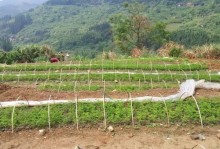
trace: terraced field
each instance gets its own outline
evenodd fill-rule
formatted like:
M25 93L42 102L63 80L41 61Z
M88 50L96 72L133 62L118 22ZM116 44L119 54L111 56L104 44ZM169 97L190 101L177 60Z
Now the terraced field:
M52 64L47 62L43 63L25 64L1 65L0 70L1 89L0 102L18 100L27 102L33 100L37 101L48 100L68 100L74 103L33 107L17 107L13 114L13 124L11 121L12 108L0 108L0 129L9 129L12 125L16 128L25 127L48 127L48 117L47 113L50 106L50 126L64 125L69 124L84 126L86 124L96 125L102 122L105 127L109 124L118 124L149 125L153 123L166 123L168 126L176 123L191 123L198 124L200 123L196 105L192 99L187 99L187 101L169 102L165 103L163 102L153 103L155 102L113 103L80 103L76 110L75 101L87 98L102 98L105 102L105 98L116 99L120 99L147 96L165 96L177 93L182 82L188 79L200 80L204 79L211 82L220 82L220 76L217 70L209 70L209 66L202 62L191 62L186 59L164 58L157 57L153 58L131 59L101 60L83 60ZM195 96L199 101L204 124L218 124L220 115L220 91L197 90ZM75 117L76 111L79 112L78 118Z

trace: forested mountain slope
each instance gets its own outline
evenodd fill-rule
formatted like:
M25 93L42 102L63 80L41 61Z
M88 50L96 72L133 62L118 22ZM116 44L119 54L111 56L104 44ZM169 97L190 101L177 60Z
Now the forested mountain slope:
M11 15L13 16L26 11L30 9L34 8L43 3L47 1L48 0L30 0L32 1L28 0L0 0L0 18L5 16L6 15Z
M3 17L0 21L0 34L11 38L16 45L31 44L46 44L51 45L58 50L68 50L79 51L82 53L95 53L104 49L111 49L111 39L112 41L111 31L109 23L109 18L113 15L122 11L123 11L122 3L128 0L53 0L49 0L45 4L19 16L13 17ZM220 44L219 34L220 36L220 2L216 0L205 1L201 0L141 0L148 6L145 13L151 21L152 23L163 22L167 24L167 28L171 33L171 39L187 46L201 45L207 43Z

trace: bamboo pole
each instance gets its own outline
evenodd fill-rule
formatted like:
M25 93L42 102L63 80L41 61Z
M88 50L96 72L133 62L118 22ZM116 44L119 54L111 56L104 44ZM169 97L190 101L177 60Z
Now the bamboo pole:
M105 102L105 93L103 93L103 109L104 123L104 127L106 130L107 126L107 120L106 115Z
M139 90L141 90L141 80L139 78Z
M48 121L49 131L51 131L51 125L50 112L50 106L51 94L48 101Z
M76 127L78 131L79 129L79 125L78 112L78 95L76 93L75 98L75 112L76 116L75 114L76 120Z
M106 90L106 83L104 79L103 84L103 92L107 91Z
M12 128L12 133L14 133L14 118L15 108L16 106L14 104L11 116L11 120ZM20 98L20 95L16 100L17 102Z
M153 89L153 81L151 77L151 89Z
M169 128L170 126L170 119L169 112L167 107L166 102L167 101L163 100L164 106L165 104L165 108L167 119L167 124ZM163 97L161 93L160 95L162 97Z
M129 98L131 105L131 111L132 125L133 129L135 125L134 120L134 116L133 105L133 101L131 97L131 93L129 93Z
M168 88L165 80L163 80L166 90Z
M200 109L197 102L196 98L192 95L192 97L194 100L198 110L200 119L201 127L204 128L203 125L203 123Z
M173 80L173 76L170 70L169 71L170 75L172 80Z
M185 75L186 81L188 78L186 72L182 70L182 71Z

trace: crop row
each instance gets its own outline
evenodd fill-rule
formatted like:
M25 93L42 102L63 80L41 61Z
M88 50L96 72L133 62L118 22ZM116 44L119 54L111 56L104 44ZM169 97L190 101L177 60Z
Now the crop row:
M59 83L43 83L37 88L41 90L45 90L64 91L83 91L87 90L92 91L96 91L105 89L107 91L119 91L126 92L139 91L146 90L154 88L169 88L176 87L178 86L177 82L173 83L152 83L154 84L140 82L136 82L136 84L129 84L125 85L120 83L112 83L108 85L105 85L105 88L104 85L103 83L102 85L96 84L82 84L80 83L79 85L74 83L61 82Z
M207 69L207 66L198 64L184 64L186 63L180 64L154 64L146 63L138 64L138 65L134 63L125 64L121 63L117 63L111 62L113 63L103 64L91 64L93 65L87 64L79 64L75 65L73 64L69 65L53 64L48 65L44 64L40 65L24 65L26 64L20 65L16 65L4 66L0 67L0 70L1 72L6 71L47 71L52 70L50 71L57 70L104 70L150 70L173 71L189 71L202 70Z
M184 102L180 101L174 102L167 102L165 106L163 102L134 102L133 105L134 121L135 125L143 125L148 126L154 123L158 123L167 124L167 114L171 124L179 123L184 124L190 123L191 124L199 124L200 122L199 117L196 106L193 100L188 100ZM47 106L40 106L38 107L19 107L15 109L14 120L14 124L15 128L23 127L34 128L48 127L48 110ZM78 103L78 108L77 110L79 123L79 127L83 127L83 126L88 124L93 125L102 123L104 119L103 114L103 103ZM57 126L69 124L70 125L76 125L76 113L75 104L71 103L72 104L50 105L50 122L51 126ZM120 103L106 103L105 108L107 124L131 124L131 103ZM212 100L202 99L204 100L199 100L198 104L200 108L203 121L204 124L220 124L220 107L219 109L220 104L219 99L210 99ZM0 129L7 129L11 127L11 118L12 108L2 108L0 111Z
M78 73L72 74L62 74L62 75L55 73L49 73L47 74L25 75L18 75L12 74L2 75L1 74L0 79L2 82L13 81L42 81L51 80L72 81L87 81L94 80L101 81L99 80L106 81L113 81L117 80L124 81L131 81L129 82L136 81L145 81L149 82L151 81L155 82L168 81L174 81L178 80L180 81L188 79L194 79L198 80L200 79L204 79L208 81L220 82L220 75L216 74L201 73L201 74L196 73L188 74L158 74L129 74L131 73L123 74L108 74L110 73L104 74L94 74L96 73L88 74L76 74Z

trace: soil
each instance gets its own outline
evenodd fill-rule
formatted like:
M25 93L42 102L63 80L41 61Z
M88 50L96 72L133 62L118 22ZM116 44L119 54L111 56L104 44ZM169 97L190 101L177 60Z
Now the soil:
M192 59L189 61L193 63L197 63L206 64L208 66L209 70L214 71L220 71L220 60L218 59Z
M209 149L220 149L220 141L217 136L220 132L220 127L206 127L203 129L199 127L197 128L186 128L175 126L169 128L163 127L149 128L145 127L133 129L133 128L126 126L122 127L114 128L114 132L110 132L95 128L84 128L80 130L76 130L75 128L55 128L50 131L47 130L45 135L39 135L38 130L23 130L12 134L11 132L0 132L0 148L5 149L31 149L29 148L38 149L75 149L76 145L83 149L178 149L200 149L204 148ZM201 134L205 137L205 140L195 140L191 139L192 134L196 135Z
M53 100L62 100L60 99L67 100L71 100L75 99L76 94L72 92L65 92L49 91L42 91L32 87L11 87L7 85L1 84L0 85L0 101L9 101L16 100L20 95L22 100L48 100L49 96L52 95ZM176 94L178 92L178 88L164 89L166 88L156 88L158 89L153 89L142 91L136 92L132 92L131 95L133 97L152 96L156 96L160 97L161 95L163 96L167 96L172 94ZM207 98L220 97L220 91L216 90L197 89L196 92L196 97L205 97ZM103 96L103 92L101 91L81 91L77 93L79 99L88 98L102 98ZM128 98L128 94L124 92L113 91L111 92L106 93L106 97L112 98L113 99Z

